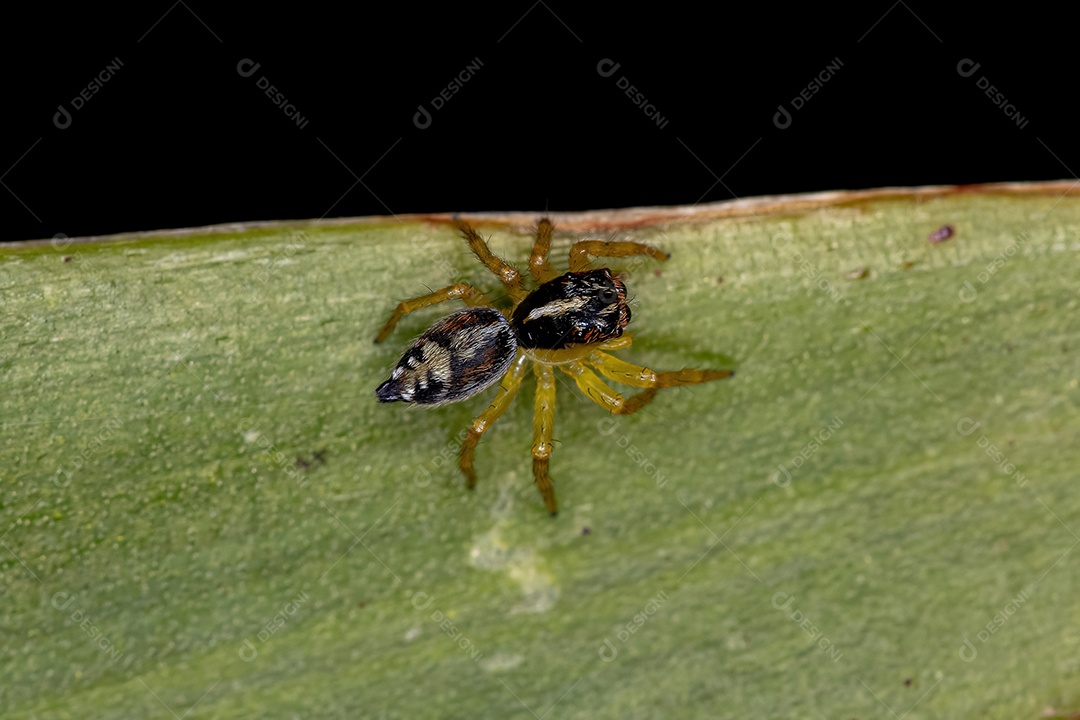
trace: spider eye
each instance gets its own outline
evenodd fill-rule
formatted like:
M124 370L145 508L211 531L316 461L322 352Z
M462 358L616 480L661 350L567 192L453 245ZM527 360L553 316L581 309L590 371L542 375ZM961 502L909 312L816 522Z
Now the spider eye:
M600 296L600 300L605 304L611 304L615 302L617 298L617 294L615 290L608 288L606 288L601 291Z

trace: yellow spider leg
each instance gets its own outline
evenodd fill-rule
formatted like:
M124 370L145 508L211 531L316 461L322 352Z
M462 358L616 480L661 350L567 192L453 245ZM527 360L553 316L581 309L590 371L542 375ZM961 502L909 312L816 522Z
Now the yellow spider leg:
M592 371L579 362L572 362L557 366L571 376L581 391L591 400L610 412L616 414L632 414L653 400L658 391L656 387L649 388L626 399L606 384Z
M388 337L404 315L431 305L454 299L461 299L471 306L483 305L491 306L492 302L484 293L466 283L457 283L424 295L405 300L399 303L375 339L375 343L380 343Z
M534 423L533 470L535 483L544 500L545 506L553 517L558 513L554 489L549 473L549 461L552 449L556 387L554 374L550 365L534 362L534 372L537 378Z
M520 272L511 265L492 253L486 242L478 233L465 223L460 223L459 227L471 250L484 265L501 281L509 296L516 302L520 302L528 294L523 284Z
M605 341L597 345L597 348L605 350L620 350L625 349L631 346L633 339L631 335L624 333L622 336Z
M467 481L467 487L472 490L477 480L473 465L475 448L481 437L507 409L514 399L522 381L527 365L527 356L519 349L516 359L502 379L498 393L487 409L473 421L461 446L459 458L459 466Z
M656 248L641 243L625 241L579 241L571 246L569 256L569 266L571 271L578 272L588 269L589 261L588 255L596 257L626 257L636 255L646 255L660 261L668 260L669 254Z
M531 276L538 283L543 283L556 277L556 273L549 263L548 258L553 230L553 226L549 218L542 218L539 223L537 231L537 237L530 256L529 265Z
M702 383L726 378L735 374L730 370L703 370L689 368L675 371L657 372L646 367L635 365L614 357L604 352L596 351L582 360L597 369L604 375L614 381L635 387L650 388L665 388Z

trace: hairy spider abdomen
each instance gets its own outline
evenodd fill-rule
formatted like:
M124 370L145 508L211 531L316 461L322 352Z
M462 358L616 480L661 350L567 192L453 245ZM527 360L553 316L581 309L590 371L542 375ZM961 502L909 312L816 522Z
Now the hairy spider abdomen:
M404 401L424 405L439 405L463 399L479 392L500 380L511 364L517 351L517 345L511 326L501 312L491 307L475 307L458 311L447 316L428 329L405 353L394 368L390 377L375 390L380 402Z

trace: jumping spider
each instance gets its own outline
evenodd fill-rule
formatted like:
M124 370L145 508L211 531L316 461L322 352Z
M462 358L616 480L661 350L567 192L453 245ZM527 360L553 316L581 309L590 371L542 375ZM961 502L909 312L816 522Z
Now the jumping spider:
M702 383L732 376L735 371L687 369L661 373L620 360L605 352L628 348L633 340L622 332L632 318L623 283L607 268L588 270L589 257L622 257L645 255L664 262L669 254L644 244L624 241L578 241L569 250L569 272L558 276L547 260L554 226L547 218L540 220L528 270L538 287L527 291L518 270L492 253L484 239L465 223L457 223L472 252L501 282L514 307L506 312L496 309L488 296L467 283L458 283L399 303L375 339L376 344L386 340L404 314L447 300L461 299L470 307L456 311L434 324L408 348L387 379L375 390L380 403L399 401L431 407L469 398L501 380L499 391L489 407L474 420L460 448L459 465L470 489L475 486L474 453L479 439L512 403L530 363L536 376L533 458L533 477L548 511L554 516L558 510L549 468L554 425L555 367L570 376L589 399L614 414L632 414L651 401L661 388ZM625 398L613 390L593 370L610 380L644 390Z

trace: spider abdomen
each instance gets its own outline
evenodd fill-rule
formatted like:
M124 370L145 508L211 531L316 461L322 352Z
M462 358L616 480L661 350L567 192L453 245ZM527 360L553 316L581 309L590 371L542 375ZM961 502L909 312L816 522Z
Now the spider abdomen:
M516 353L517 343L509 322L498 310L488 307L475 307L458 311L447 316L426 330L405 353L394 368L390 377L376 389L377 398L383 403L401 401L424 405L441 405L470 397L497 382L510 366Z
M515 308L511 318L511 323L519 345L526 348L556 350L565 348L570 345L596 343L619 337L630 320L631 314L627 304L625 286L606 268L583 272L570 272L544 283L531 293Z

